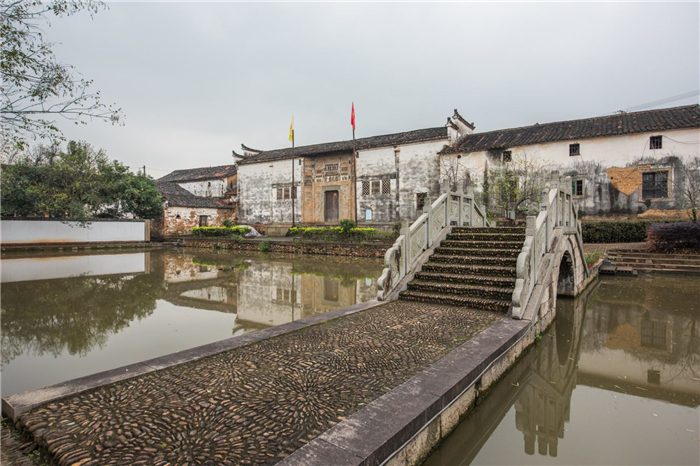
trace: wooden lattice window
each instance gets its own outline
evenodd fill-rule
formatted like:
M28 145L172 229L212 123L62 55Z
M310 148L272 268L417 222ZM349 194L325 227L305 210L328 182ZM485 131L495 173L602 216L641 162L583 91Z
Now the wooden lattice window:
M502 162L506 163L511 162L512 158L512 151L503 151L502 156Z
M584 195L584 178L578 178L576 179L572 179L572 196L577 197L583 197Z
M391 180L389 179L383 179L382 182L382 194L387 194L391 193Z
M573 156L577 156L581 155L580 152L580 145L579 143L569 144L570 154L568 155Z
M651 136L650 139L650 144L649 148L653 150L654 149L661 149L662 147L662 136Z
M278 200L282 200L283 198L284 193L283 192L283 188L281 187L277 187L276 192L276 199Z
M641 343L643 347L647 347L665 349L666 347L666 323L662 322L655 322L647 319L641 320Z
M422 212L427 200L427 193L417 193L416 196L416 210L418 213L422 213Z
M362 184L362 195L364 196L368 196L370 193L370 185L369 181L363 181Z
M380 194L380 180L375 180L371 182L371 193L372 195L376 195Z

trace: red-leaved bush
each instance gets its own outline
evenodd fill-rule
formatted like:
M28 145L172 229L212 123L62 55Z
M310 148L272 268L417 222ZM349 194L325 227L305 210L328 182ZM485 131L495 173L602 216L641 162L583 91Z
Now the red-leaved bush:
M647 230L647 236L646 240L650 250L665 252L676 249L700 249L700 222L677 222L651 225Z

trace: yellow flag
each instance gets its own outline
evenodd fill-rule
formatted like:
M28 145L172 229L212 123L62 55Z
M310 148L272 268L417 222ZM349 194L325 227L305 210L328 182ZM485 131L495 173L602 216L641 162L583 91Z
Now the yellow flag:
M291 125L290 123L289 140L291 142L293 142L294 138L293 122L293 118L292 116Z

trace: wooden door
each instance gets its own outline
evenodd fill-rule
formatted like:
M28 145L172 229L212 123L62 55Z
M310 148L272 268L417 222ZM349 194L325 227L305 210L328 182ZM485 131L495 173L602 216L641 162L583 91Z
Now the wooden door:
M335 190L331 191L325 191L325 202L324 206L325 210L324 215L324 222L338 222L339 216L339 191Z

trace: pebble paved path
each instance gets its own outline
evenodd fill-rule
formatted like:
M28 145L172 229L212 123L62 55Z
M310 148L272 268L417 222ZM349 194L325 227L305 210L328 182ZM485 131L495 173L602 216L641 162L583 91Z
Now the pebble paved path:
M155 465L274 464L343 419L410 378L486 328L503 318L503 314L442 305L397 301L362 312L213 356L114 384L40 407L22 416L20 422L38 444L46 448L60 465L148 464Z

